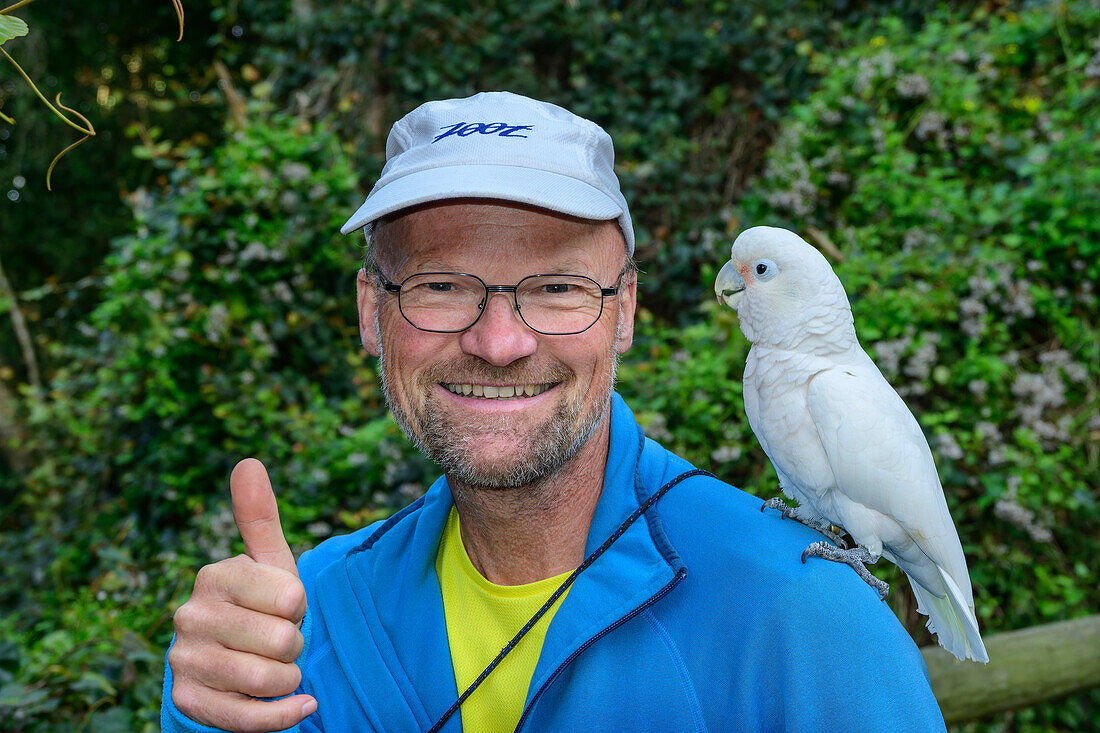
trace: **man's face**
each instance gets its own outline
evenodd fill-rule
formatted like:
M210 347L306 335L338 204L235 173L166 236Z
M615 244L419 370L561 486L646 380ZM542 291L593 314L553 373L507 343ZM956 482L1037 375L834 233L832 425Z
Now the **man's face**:
M489 487L518 486L546 477L571 458L585 443L607 414L618 355L628 348L632 340L636 282L631 274L623 279L621 295L605 298L603 313L595 325L580 334L548 336L530 330L515 313L512 293L492 293L476 325L461 333L434 333L417 330L401 316L396 294L375 291L373 279L359 273L360 328L365 349L382 359L383 384L388 404L405 433L451 477L464 484ZM460 201L416 209L389 222L378 232L377 255L383 274L394 283L423 270L477 274L487 285L514 285L527 275L549 273L586 275L605 287L614 285L626 262L622 235L615 222L592 224L510 204ZM477 397L488 386L523 397Z

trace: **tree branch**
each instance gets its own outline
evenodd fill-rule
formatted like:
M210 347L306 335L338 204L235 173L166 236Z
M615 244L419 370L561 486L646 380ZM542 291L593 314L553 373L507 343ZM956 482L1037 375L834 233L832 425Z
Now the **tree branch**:
M243 98L234 85L230 74L227 68L219 59L213 62L213 68L219 80L219 87L222 91L235 126L239 129L245 125L247 114L247 106Z
M845 258L839 249L825 233L815 227L809 226L806 230L809 237L814 244L837 263L843 262Z
M23 475L33 464L25 450L20 447L24 445L26 436L15 418L18 411L18 397L0 380L0 454L14 473Z
M995 713L1023 708L1100 685L1100 614L992 635L984 641L991 662L984 664L959 661L939 646L921 648L930 676L933 690L947 724L976 720Z
M14 330L21 349L28 376L28 381L37 393L41 394L42 386L39 369L32 342L23 314L19 307L15 292L7 278L0 261L0 294L10 301L10 315Z
M9 6L0 9L0 15L6 15L22 7L34 2L34 0L21 0Z

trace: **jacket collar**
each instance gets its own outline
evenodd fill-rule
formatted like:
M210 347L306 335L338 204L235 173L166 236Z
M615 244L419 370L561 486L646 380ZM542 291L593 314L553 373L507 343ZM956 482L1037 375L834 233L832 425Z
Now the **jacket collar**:
M565 600L551 622L528 694L528 704L572 656L592 639L610 629L644 605L674 579L684 564L669 545L655 511L652 507L644 518L633 523L597 561L578 577ZM612 402L610 440L603 490L595 511L586 544L586 557L606 541L657 487L646 487L637 470L644 444L644 436L628 406L616 392Z
M386 730L407 728L410 714L419 728L426 729L445 712L457 696L435 563L439 539L453 502L447 481L441 476L423 497L389 520L365 542L318 577L318 601L336 652L369 717ZM636 612L674 582L684 568L681 561L666 539L654 507L632 524L614 544L576 580L550 624L528 694L530 704L561 668L591 641ZM617 393L612 398L609 454L601 497L596 508L586 544L586 555L601 545L656 487L645 486L636 471L645 440L629 408ZM368 638L378 650L378 655L355 653L369 644ZM392 691L377 689L381 679L392 679ZM443 730L459 730L457 713ZM404 706L390 696L395 694L404 699Z

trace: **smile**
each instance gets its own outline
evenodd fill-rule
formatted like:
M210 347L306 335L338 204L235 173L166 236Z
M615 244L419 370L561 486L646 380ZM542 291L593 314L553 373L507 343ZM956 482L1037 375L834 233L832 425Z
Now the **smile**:
M540 394L555 386L551 383L528 385L518 385L496 386L473 384L458 384L440 383L444 388L457 395L487 399L514 399L532 397Z

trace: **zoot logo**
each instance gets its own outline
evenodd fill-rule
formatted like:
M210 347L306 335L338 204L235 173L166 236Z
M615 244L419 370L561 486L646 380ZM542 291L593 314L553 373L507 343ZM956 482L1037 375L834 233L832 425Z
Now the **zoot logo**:
M516 134L520 131L533 129L533 125L510 125L501 122L485 123L472 123L460 122L453 125L440 128L443 132L434 138L432 143L453 135L461 137L466 137L476 133L483 135L496 135L500 137L527 138L528 135Z

